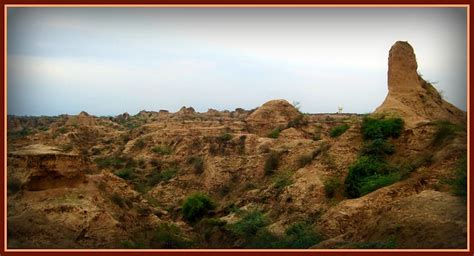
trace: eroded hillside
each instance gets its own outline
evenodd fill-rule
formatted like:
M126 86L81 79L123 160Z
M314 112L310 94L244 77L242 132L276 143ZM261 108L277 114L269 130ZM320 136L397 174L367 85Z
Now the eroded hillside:
M397 42L392 48L389 60L389 94L383 105L373 115L339 114L304 114L284 100L272 100L253 110L215 111L199 113L185 106L178 113L142 111L133 116L126 113L115 117L96 117L83 112L76 116L38 117L8 117L8 248L466 248L467 225L465 187L467 138L465 113L441 99L434 88L418 76L415 85L405 83L396 72L417 72L411 45L407 52L405 42ZM420 89L402 89L420 84ZM412 63L404 66L399 61Z

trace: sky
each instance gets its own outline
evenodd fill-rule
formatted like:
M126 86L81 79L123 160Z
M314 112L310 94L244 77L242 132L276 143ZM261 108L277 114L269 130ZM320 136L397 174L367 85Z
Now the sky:
M299 102L300 110L306 113L333 113L343 106L343 112L358 113L369 113L382 103L387 93L388 50L397 41L408 41L415 49L419 73L441 91L445 99L466 111L467 64L466 36L466 8L200 8L41 8L9 7L7 15L7 89L8 115L44 115L77 114L82 111L98 116L128 113L135 114L141 110L156 111L164 109L174 112L185 106L192 107L199 112L205 112L210 108L219 110L252 109L272 99L287 99L290 103Z

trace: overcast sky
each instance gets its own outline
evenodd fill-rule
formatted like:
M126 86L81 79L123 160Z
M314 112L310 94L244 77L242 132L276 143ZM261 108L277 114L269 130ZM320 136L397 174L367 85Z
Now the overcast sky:
M94 115L115 115L125 112L134 114L143 109L155 111L166 109L173 112L184 106L191 106L201 113L209 108L233 110L238 107L252 109L271 99L283 98L290 102L299 101L302 111L311 113L336 112L340 104L346 112L369 113L382 103L387 93L387 61L389 48L398 40L409 42L415 49L420 73L442 91L447 100L466 111L466 8L8 8L8 114L23 115L40 115L77 114L83 110Z

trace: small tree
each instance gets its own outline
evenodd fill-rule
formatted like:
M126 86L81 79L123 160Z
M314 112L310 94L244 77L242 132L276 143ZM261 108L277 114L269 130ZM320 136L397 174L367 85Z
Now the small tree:
M184 203L182 208L183 212L183 216L186 220L190 222L194 222L199 220L206 215L208 211L215 208L215 204L209 196L203 193L194 193L187 198Z

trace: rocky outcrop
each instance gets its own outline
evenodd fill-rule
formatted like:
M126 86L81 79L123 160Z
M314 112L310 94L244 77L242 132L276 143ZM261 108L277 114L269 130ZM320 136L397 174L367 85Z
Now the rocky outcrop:
M285 100L280 99L278 100L272 100L265 103L246 118L249 130L256 133L260 135L266 135L273 129L286 126L290 122L302 114L292 105Z
M376 109L375 113L386 113L395 115L403 118L407 127L412 128L420 123L438 120L446 120L455 123L466 123L466 113L457 108L443 99L433 85L423 79L417 72L418 68L414 51L411 45L406 42L398 41L391 47L388 62L388 88L389 92L381 106Z
M89 166L85 159L75 154L64 153L53 147L38 144L26 147L21 150L15 151L8 154L9 158L9 167L16 169L9 172L9 177L19 180L22 184L21 186L27 190L36 191L62 187L74 187L85 180L85 173Z
M94 117L89 115L87 112L83 111L78 115L76 116L69 116L67 120L66 125L76 125L91 126L96 125L96 121Z

